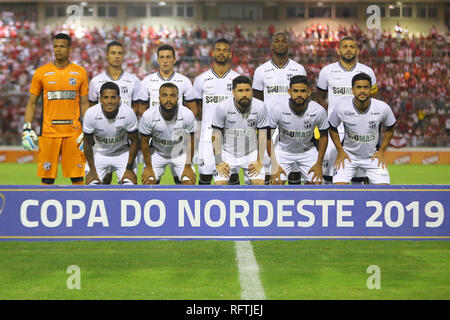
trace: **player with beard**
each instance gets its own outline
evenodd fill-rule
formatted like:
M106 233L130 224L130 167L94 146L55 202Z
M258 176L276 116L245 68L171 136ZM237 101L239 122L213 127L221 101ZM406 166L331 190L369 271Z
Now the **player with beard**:
M339 104L335 107L329 117L330 131L331 138L337 150L337 155L334 167L333 184L349 184L359 168L368 178L370 184L389 184L390 180L389 173L386 166L385 151L389 144L392 138L396 121L395 117L389 105L377 99L371 98L372 84L372 80L370 76L364 73L359 73L352 78L352 82L353 97L346 98ZM337 128L342 122L344 129L344 144L341 143L341 139ZM386 130L381 140L381 127L384 126ZM378 149L377 147L378 141L382 141Z
M302 65L289 58L289 50L290 46L288 34L282 32L274 33L271 44L272 58L268 61L256 68L254 75L253 86L253 93L254 97L263 101L269 110L276 108L278 105L286 103L289 99L288 91L290 78L296 75L306 75L306 70ZM265 181L267 185L270 180L271 169L270 168L270 158L266 152L264 161ZM298 183L300 176L299 172L295 171L291 175L290 179L294 182ZM277 141L277 131L273 137L273 141Z
M322 184L322 163L328 142L328 118L326 112L322 106L313 101L309 100L311 92L308 85L308 80L306 76L293 76L290 81L289 92L290 98L288 102L270 110L269 113L269 120L272 130L278 128L279 132L278 141L275 148L270 151L272 168L271 184L285 184L286 178L290 173L295 165L299 169L306 184ZM312 140L314 133L316 126L320 133L317 150ZM270 140L269 134L267 139Z
M144 112L139 125L139 130L141 134L141 148L144 159L145 166L142 175L142 184L159 184L162 175L164 174L166 166L169 166L175 183L180 184L195 184L196 180L196 175L192 164L192 160L194 152L194 135L196 128L196 121L193 112L185 106L179 104L178 88L175 84L167 82L161 85L160 89L159 106L155 106L151 107ZM184 145L187 139L187 149Z
M199 174L199 185L210 185L216 168L214 158L212 139L212 129L211 124L216 107L222 102L232 97L232 80L240 75L235 71L231 69L230 63L232 55L231 46L228 40L222 38L214 41L212 53L213 64L211 68L195 78L194 82L194 86L197 96L197 101L199 113L199 118L202 121L201 126L200 141L197 154L197 159ZM233 176L232 181L238 182L238 177Z
M264 154L266 150L266 130L269 124L267 110L263 102L257 99L252 98L251 78L240 76L234 79L232 88L233 98L225 100L217 106L212 122L214 141L214 150L216 166L217 170L214 177L215 183L221 185L230 183L230 175L239 173L242 168L246 180L253 184L264 185L264 174L262 170Z
M372 97L376 98L378 90L374 71L368 66L358 62L358 56L359 50L355 39L351 37L343 37L340 41L336 51L339 57L339 61L330 64L322 68L319 74L317 85L317 102L323 106L327 111L329 116L333 112L334 108L344 100L349 97L353 97L351 81L354 75L363 72L370 75L372 84L371 93ZM328 184L332 183L333 168L336 157L336 150L334 144L329 143L325 156L323 164L324 183ZM365 179L364 175L359 171L352 181L353 184L362 184ZM338 129L341 139L344 137L344 129L342 125Z
M111 180L109 176L116 172L120 184L137 184L136 169L136 165L135 160L139 145L139 140L137 118L135 113L129 105L122 103L120 96L120 88L115 82L105 82L100 89L100 94L99 103L93 106L86 111L83 123L84 141L84 151L89 168L89 172L86 175L85 184L110 184Z

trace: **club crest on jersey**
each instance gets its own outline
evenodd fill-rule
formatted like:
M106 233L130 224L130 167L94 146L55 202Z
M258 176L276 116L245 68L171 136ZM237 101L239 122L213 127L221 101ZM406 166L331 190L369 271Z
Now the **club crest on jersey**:
M51 166L51 162L44 162L43 165L43 169L47 171L50 170Z
M227 83L227 91L232 91L232 83Z
M77 81L76 82L76 78L69 78L69 84L72 85L76 85Z
M128 87L121 87L121 93L124 94L128 94Z
M312 127L312 123L308 121L305 121L304 124L304 128L307 129L311 129Z
M369 127L369 129L375 130L377 126L377 125L376 121L369 121L368 125Z
M256 119L252 118L254 119L247 119L247 123L248 127L254 128L255 126L256 128L256 121L257 123Z

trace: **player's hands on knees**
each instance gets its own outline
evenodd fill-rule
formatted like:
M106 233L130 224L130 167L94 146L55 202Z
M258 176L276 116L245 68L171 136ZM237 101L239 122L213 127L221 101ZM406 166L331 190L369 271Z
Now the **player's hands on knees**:
M384 169L386 168L386 164L385 153L379 150L375 152L371 159L371 160L378 159L378 163L377 166L382 168Z
M322 184L323 180L322 165L323 164L315 163L310 169L308 172L309 175L311 172L315 172L314 173L311 180L312 185L313 184Z
M182 184L190 184L194 185L196 182L196 174L192 168L192 166L190 165L185 165L185 167L181 175L181 177L180 179ZM184 179L185 177L189 179L188 180Z
M85 178L85 185L94 185L101 184L101 181L96 171L94 170L90 170L87 174Z
M217 172L223 177L228 178L230 177L230 166L229 164L225 162L222 162L216 165Z
M275 169L276 168L271 168L273 169L271 175L270 180L270 184L275 185L279 185L283 184L281 177L282 174L284 174L284 176L287 176L285 171L284 170L281 166L279 166Z
M129 184L131 183L135 185L137 184L137 177L134 171L135 170L126 169L122 178L120 182L120 184Z
M341 151L337 153L337 156L335 162L335 166L334 164L335 169L339 170L340 168L344 168L344 163L346 159L347 159L350 164L351 162L351 160L347 153L345 151Z
M251 162L248 167L249 176L251 177L255 176L259 174L263 166L263 163L260 161L254 161L256 162Z
M154 171L151 167L146 167L143 172L142 174L142 178L141 178L143 186L144 185L151 185L156 184L156 177Z

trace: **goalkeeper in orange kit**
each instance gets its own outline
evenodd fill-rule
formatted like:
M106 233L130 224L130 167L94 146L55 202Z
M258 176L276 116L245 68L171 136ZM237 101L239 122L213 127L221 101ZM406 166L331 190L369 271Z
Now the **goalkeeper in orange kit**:
M23 126L22 145L27 150L35 150L38 142L39 147L38 156L38 175L42 180L43 185L53 185L57 174L58 163L60 156L64 176L71 178L72 184L83 184L85 158L82 148L83 134L80 119L89 107L87 73L84 68L69 61L69 55L71 51L71 39L69 35L61 33L53 36L53 45L54 61L37 69L33 77L30 89L30 97L26 107L25 122ZM37 100L42 93L43 103L40 135L39 140L31 125L35 113Z

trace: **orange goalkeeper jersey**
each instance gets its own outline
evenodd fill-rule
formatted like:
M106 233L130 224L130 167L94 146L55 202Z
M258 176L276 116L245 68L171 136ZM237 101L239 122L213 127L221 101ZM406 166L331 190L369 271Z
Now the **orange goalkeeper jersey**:
M57 68L53 63L49 63L37 69L33 77L30 89L30 93L38 96L42 94L43 101L42 116L41 135L49 137L64 137L76 135L81 133L82 129L80 121L80 97L88 94L88 81L86 69L74 63L70 63L66 68L62 69Z

